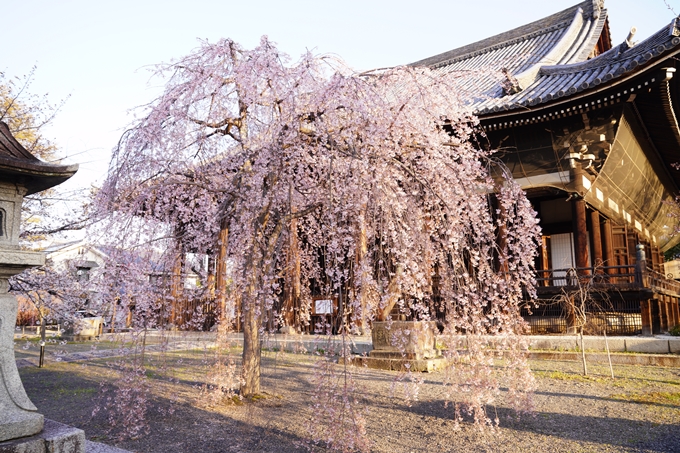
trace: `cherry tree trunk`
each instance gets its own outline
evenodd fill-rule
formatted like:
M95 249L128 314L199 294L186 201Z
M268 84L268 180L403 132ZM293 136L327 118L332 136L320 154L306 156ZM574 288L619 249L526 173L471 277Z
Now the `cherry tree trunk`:
M183 251L180 244L179 249L173 265L170 293L171 297L171 311L169 321L173 328L178 328L183 322L183 278L182 273L184 265L184 258Z
M290 223L288 260L287 265L287 271L285 275L284 292L284 303L282 312L285 325L297 328L300 328L299 311L301 287L300 285L301 277L301 266L300 249L298 240L297 225L297 219L293 218Z
M398 279L403 272L403 268L400 266L398 266L395 275L391 279L387 289L387 292L389 296L386 303L384 307L381 308L376 317L377 321L387 321L390 317L392 309L394 308L398 301L401 296L401 293L399 288Z
M218 239L217 250L215 276L215 286L216 304L219 311L219 327L224 333L230 326L232 313L228 313L227 300L227 249L229 232L227 222L222 219Z
M356 269L361 269L367 253L368 249L365 218L366 212L366 207L365 204L362 208L362 213L359 217L359 224L357 245L356 250L355 265ZM365 280L364 275L360 275L362 283L359 298L360 308L359 315L355 321L360 332L363 334L369 329L366 310L368 293L367 287Z
M261 347L259 323L259 317L255 306L255 302L251 293L247 299L247 303L243 305L243 345L242 368L242 385L240 391L242 396L251 396L260 393L260 376L261 354Z

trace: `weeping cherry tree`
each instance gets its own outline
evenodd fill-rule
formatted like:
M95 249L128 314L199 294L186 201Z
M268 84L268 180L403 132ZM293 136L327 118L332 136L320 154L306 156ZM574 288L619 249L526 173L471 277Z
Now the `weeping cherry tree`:
M480 338L501 333L515 363L504 372L512 389L527 390L531 379L516 340L525 327L518 310L523 291L534 291L533 262L538 232L535 216L526 198L488 150L472 144L479 131L477 120L458 94L459 74L436 75L425 68L404 67L355 74L335 59L307 54L293 63L265 37L256 48L248 51L229 39L205 44L184 59L158 68L166 88L122 138L113 155L107 181L98 198L99 209L121 222L113 230L130 237L130 228L154 224L145 237L172 238L178 246L165 249L169 262L186 252L211 254L218 261L216 280L230 283L215 286L224 311L241 317L244 335L241 394L250 396L260 391L260 343L263 330L282 318L275 312L284 291L295 285L302 303L297 316L304 321L309 309L312 282L320 293L340 295L343 314L342 333L363 329L398 303L418 319L430 319L436 292L446 314L445 331L452 338ZM500 385L497 379L454 384L472 395L471 404L479 409ZM491 366L482 343L468 340L481 359L470 359L478 371Z

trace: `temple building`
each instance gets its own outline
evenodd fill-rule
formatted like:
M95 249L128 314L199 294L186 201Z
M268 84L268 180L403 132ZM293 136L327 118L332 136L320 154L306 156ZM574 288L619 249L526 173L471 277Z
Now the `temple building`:
M539 306L523 311L533 333L562 333L575 327L574 313L564 313L564 304L552 303L571 291L586 289L592 296L588 302L595 327L613 334L652 334L667 331L680 323L678 282L665 278L663 271L663 253L679 243L676 195L680 193L680 131L676 112L680 94L680 74L676 75L680 45L680 18L676 18L644 41L634 42L634 28L623 43L611 42L607 12L603 0L587 0L564 11L507 32L411 64L430 67L437 72L466 71L469 75L460 78L460 93L470 101L481 122L483 146L499 150L499 155L527 194L539 216L543 234L537 265Z

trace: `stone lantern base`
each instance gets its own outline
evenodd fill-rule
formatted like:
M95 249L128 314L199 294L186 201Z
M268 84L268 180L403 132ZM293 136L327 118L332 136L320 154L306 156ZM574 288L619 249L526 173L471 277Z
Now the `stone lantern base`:
M86 453L86 443L84 431L74 428L49 420L45 420L44 425L44 429L35 435L11 440L0 443L0 453Z
M87 441L83 430L75 428L47 419L44 419L44 428L40 433L33 436L26 437L0 442L0 453L130 453L132 452L115 447L95 442Z
M37 410L26 394L17 369L13 349L14 345L13 336L17 310L17 301L14 295L6 294L0 294L0 377L2 381L0 387L0 442L16 438L29 436L39 433L43 428L44 417Z

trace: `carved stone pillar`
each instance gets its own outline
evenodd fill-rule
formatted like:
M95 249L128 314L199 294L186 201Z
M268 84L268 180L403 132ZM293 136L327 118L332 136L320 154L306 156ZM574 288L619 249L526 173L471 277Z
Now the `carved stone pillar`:
M19 222L24 191L13 185L0 183L0 381L0 442L39 433L43 428L44 420L27 396L17 370L14 353L14 330L17 317L18 303L16 297L8 293L8 279L27 268L44 264L45 260L43 253L24 251L18 249Z
M3 385L0 385L0 442L21 437L31 436L38 433L43 429L44 421L43 415L37 413L37 409L27 396L17 370L14 353L14 328L16 321L18 304L16 299L13 295L7 294L7 279L3 277L0 281L0 327L0 373Z

